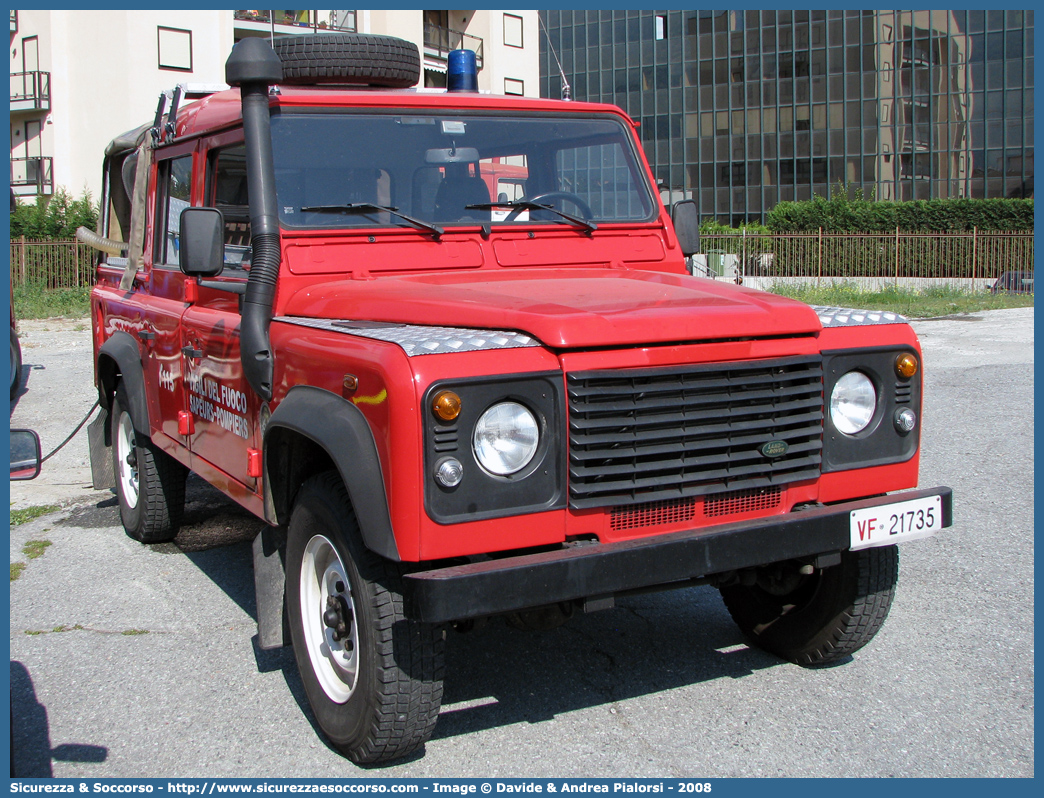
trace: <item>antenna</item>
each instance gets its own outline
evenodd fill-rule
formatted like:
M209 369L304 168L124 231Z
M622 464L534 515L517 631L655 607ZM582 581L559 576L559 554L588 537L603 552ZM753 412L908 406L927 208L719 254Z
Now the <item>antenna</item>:
M549 48L557 64L562 81L562 99L566 101L571 100L571 89L559 59L552 44L547 30L538 11L538 20L547 40Z

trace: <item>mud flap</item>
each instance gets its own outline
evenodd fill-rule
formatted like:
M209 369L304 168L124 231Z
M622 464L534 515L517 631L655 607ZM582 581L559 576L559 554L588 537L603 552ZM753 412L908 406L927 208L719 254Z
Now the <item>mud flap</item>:
M97 418L87 427L93 486L94 490L112 489L116 487L111 451L109 411L103 407Z
M286 532L285 527L266 527L253 541L253 559L259 648L265 650L278 648L290 644L289 626L284 611Z

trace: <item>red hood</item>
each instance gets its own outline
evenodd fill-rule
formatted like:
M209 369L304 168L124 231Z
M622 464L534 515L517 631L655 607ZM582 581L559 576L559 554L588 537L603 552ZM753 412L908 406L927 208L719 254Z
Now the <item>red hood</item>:
M338 319L359 319L429 325L522 331L555 348L582 348L594 346L617 346L816 333L822 328L817 316L807 305L786 298L707 279L658 272L604 268L592 269L457 272L329 282L309 287L293 295L282 310L285 315Z

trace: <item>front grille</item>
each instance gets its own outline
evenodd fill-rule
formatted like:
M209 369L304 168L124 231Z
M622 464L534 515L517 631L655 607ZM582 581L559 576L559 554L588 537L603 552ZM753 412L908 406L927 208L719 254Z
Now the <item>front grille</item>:
M568 374L570 451L570 506L576 509L626 505L780 485L819 477L823 428L823 371L819 355L693 367L587 372ZM771 441L785 441L786 453L772 458L762 453L762 446Z
M716 494L706 498L704 504L704 516L709 517L717 517L727 515L760 511L775 508L780 504L782 489L777 486L772 487L749 489Z
M610 515L610 528L614 530L623 530L692 521L696 510L696 500L692 498L653 502L614 508Z

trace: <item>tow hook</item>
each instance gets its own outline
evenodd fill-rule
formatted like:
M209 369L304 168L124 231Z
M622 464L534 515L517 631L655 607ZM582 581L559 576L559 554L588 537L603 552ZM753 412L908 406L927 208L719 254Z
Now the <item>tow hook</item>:
M349 634L349 626L353 620L352 613L343 597L331 595L327 597L326 608L322 616L324 624L333 631L333 639L339 642L344 641L346 649L351 649L351 641L347 641Z

